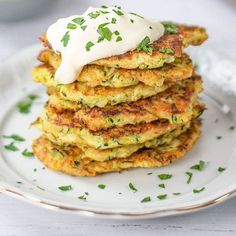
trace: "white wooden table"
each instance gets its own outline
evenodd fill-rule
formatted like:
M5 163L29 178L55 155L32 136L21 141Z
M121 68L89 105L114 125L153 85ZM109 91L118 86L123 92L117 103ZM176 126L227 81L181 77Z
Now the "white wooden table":
M120 221L86 218L66 213L46 210L12 198L0 193L0 236L32 236L45 235L49 236L58 235L96 236L103 235L120 235L124 236L132 234L137 236L144 235L157 235L158 233L164 235L205 235L236 235L236 198L233 198L215 207L191 214L151 220L139 221ZM38 37L42 34L49 24L59 17L75 14L83 11L90 5L98 5L107 4L120 5L125 9L135 11L152 18L172 20L179 22L186 22L205 26L208 30L210 37L208 44L215 47L236 58L236 1L232 0L180 0L176 1L172 0L147 0L143 1L131 0L108 0L104 1L92 0L83 1L75 0L57 0L53 9L49 9L44 15L23 21L11 23L0 23L0 59L4 62L7 58L28 45L38 42Z

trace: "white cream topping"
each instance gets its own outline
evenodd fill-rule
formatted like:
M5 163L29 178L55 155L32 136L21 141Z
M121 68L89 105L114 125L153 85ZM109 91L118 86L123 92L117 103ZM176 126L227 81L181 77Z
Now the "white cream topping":
M143 41L142 45L147 45L147 48L144 46L144 50L149 51L150 47L149 44L158 39L164 34L164 27L160 22L148 20L142 17L132 13L126 13L122 10L116 7L105 7L95 8L90 7L83 15L75 15L65 18L60 19L49 27L47 31L47 38L54 51L61 54L61 63L55 74L55 78L58 83L66 84L74 82L85 65L99 59L122 54L135 49L141 45L139 44Z

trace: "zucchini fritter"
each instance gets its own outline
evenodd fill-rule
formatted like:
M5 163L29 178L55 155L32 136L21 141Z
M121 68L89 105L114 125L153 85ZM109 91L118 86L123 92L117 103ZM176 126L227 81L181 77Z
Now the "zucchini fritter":
M180 84L177 84L158 94L149 98L143 99L130 103L124 103L113 106L109 105L102 108L97 107L91 108L83 107L79 109L77 103L66 101L57 94L51 95L49 99L49 107L55 110L55 114L60 115L68 110L76 112L74 114L73 120L81 124L81 126L87 127L89 130L96 131L113 127L121 127L127 124L132 124L147 123L159 119L167 119L172 123L178 123L187 121L192 115L192 107L197 98L198 94L202 91L202 81L200 76L195 75L193 78L182 81Z
M187 151L189 151L200 136L200 122L197 120L193 121L190 129L173 140L170 144L161 146L153 149L142 149L134 153L129 158L117 158L103 162L99 161L95 161L89 158L81 158L83 152L80 148L71 146L61 148L61 147L52 143L44 136L40 137L33 142L33 150L37 158L39 158L48 168L75 176L95 176L103 173L119 171L125 169L141 167L144 168L160 167L164 165L167 165L179 159L185 155Z
M152 43L153 50L154 51L150 54L143 51L138 52L137 50L131 51L124 54L98 60L91 63L94 64L109 67L129 69L134 69L138 68L143 69L148 69L157 68L162 66L166 63L171 63L177 58L182 57L183 53L181 48L191 45L199 45L205 41L208 37L206 32L204 28L199 27L195 26L191 26L177 25L179 33L173 34L165 33L160 39ZM41 39L45 46L51 48L44 34ZM165 49L169 47L173 53L160 52L161 49ZM60 55L56 55L59 65L61 60Z
M85 65L82 71L77 78L77 81L86 83L87 86L91 87L102 86L115 87L117 88L130 86L138 84L140 82L150 86L155 86L159 87L163 85L164 81L170 81L174 82L188 78L192 76L193 72L193 65L189 57L185 53L182 58L177 58L176 61L170 64L167 64L160 68L156 69L144 70L138 69L128 70L120 68L118 69L95 65ZM56 54L52 50L46 49L39 54L38 59L42 62L51 66L56 70L59 66L59 62ZM34 67L34 74L36 70L40 73L39 67Z
M49 93L59 92L61 97L66 100L70 101L75 102L79 105L83 106L84 105L90 107L98 106L99 107L104 107L109 104L114 105L121 103L137 101L137 100L149 97L161 92L168 88L176 83L173 82L168 82L164 83L161 87L152 87L139 82L137 85L121 88L115 88L99 86L94 88L88 86L83 82L75 82L71 84L58 84L54 79L54 69L45 65L40 67L39 67L33 71L33 81L41 83L49 87ZM183 82L180 81L175 84Z
M79 123L73 120L73 112L68 112L62 113L58 116L55 112L49 109L45 109L40 118L34 122L35 126L45 133L45 135L52 139L56 140L58 144L77 145L82 145L100 149L106 149L118 147L124 145L129 145L141 143L151 140L171 131L177 128L177 124L162 120L154 121L150 123L146 123L134 125L126 125L122 127L115 127L110 129L97 131L98 132L91 131L86 128L82 127ZM202 112L205 106L198 104L194 106L192 118L190 116L188 122L190 119L198 117Z

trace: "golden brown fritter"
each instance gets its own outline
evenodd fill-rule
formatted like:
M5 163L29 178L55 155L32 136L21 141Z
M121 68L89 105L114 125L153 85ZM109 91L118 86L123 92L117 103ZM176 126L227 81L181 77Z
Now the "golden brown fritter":
M167 165L181 158L189 151L200 136L200 122L196 119L192 124L191 128L186 132L182 134L171 143L154 149L142 149L127 158L117 158L103 162L91 160L90 158L81 158L83 152L80 148L71 146L63 148L50 142L44 135L34 141L32 146L35 156L44 163L44 165L51 169L75 176L95 176L103 173L120 171L125 169L141 167L144 168L160 167L164 165Z
M140 83L132 86L120 88L105 87L101 86L94 87L89 87L83 82L76 82L69 84L58 84L54 79L54 68L44 65L39 67L38 67L33 70L33 81L41 83L49 87L49 93L59 92L61 97L66 100L70 101L75 102L79 105L84 105L90 107L98 106L99 107L103 107L109 104L111 105L115 105L120 103L137 101L137 100L155 95L158 93L163 91L175 83L173 82L168 82L164 83L161 87L153 87ZM181 81L176 82L181 84Z
M82 145L100 149L107 149L112 148L119 147L123 145L129 145L141 143L151 140L171 131L177 128L177 124L162 120L154 121L150 123L146 123L134 125L126 125L122 127L115 127L110 129L97 131L98 132L91 131L86 128L82 127L78 122L73 120L73 112L56 113L56 110L47 107L42 114L40 118L36 121L34 123L35 126L45 133L45 134L49 139L54 140L59 144L76 145ZM204 111L204 106L200 104L196 104L193 110L193 115L186 122L193 118L197 117Z
M79 109L76 103L72 103L67 101L63 102L59 95L52 95L49 100L49 106L57 110L59 114L70 110L75 112L74 115L73 120L81 124L81 126L88 128L89 130L96 131L113 127L121 127L127 124L132 124L147 123L159 119L166 119L173 123L182 123L187 121L192 115L192 110L193 104L196 100L198 95L202 90L202 81L200 77L196 75L190 79L186 80L179 84L174 85L163 92L149 98L139 100L132 103L124 103L114 106L109 105L103 108L96 107L90 108L83 107Z
M150 86L154 86L161 87L165 81L170 81L174 82L188 78L192 76L193 72L193 65L190 59L185 53L182 58L177 58L176 61L170 64L167 64L160 68L154 69L145 70L137 69L130 70L119 68L111 68L102 66L94 65L85 65L82 71L77 78L77 81L86 83L87 86L91 87L102 86L115 87L117 88L130 86L138 84L140 82ZM39 53L38 59L42 62L51 66L56 70L59 66L59 61L57 60L57 56L52 50L46 49ZM37 67L32 70L36 70L39 68Z
M179 33L173 34L166 33L159 39L152 44L153 50L151 54L143 51L137 52L139 51L134 50L121 55L116 55L111 57L98 60L91 63L94 64L109 67L129 69L134 69L138 68L143 69L148 69L157 68L162 66L166 63L171 63L177 58L182 57L183 53L181 48L191 45L198 45L204 42L208 37L206 32L204 28L199 27L195 26L191 26L177 25ZM49 43L47 42L46 35L43 35L41 38L45 46L50 47ZM59 65L61 60L60 55L56 55ZM171 53L163 52L166 48L170 49Z

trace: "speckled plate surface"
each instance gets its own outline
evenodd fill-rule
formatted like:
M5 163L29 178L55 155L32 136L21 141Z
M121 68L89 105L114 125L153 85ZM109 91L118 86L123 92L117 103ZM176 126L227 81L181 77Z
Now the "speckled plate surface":
M217 89L209 82L205 80L205 91L201 98L207 105L208 109L203 116L203 133L201 138L191 151L182 159L169 166L157 169L136 169L119 173L113 173L91 178L73 177L51 171L43 167L42 163L33 157L26 157L21 153L26 149L31 150L31 140L38 136L39 132L29 126L34 121L40 113L47 98L43 87L31 82L30 75L32 66L37 63L35 59L40 46L34 46L20 53L0 67L0 103L1 107L0 118L0 190L7 193L25 200L51 209L66 210L80 214L111 218L147 218L178 214L197 210L224 200L236 191L236 174L235 170L236 162L235 148L236 144L236 128L234 129L236 113L236 98L225 94ZM29 94L35 94L40 97L34 100L28 114L23 114L18 111L17 104L21 101L28 101ZM13 141L1 135L17 134L24 137L25 141L13 143L20 150L14 151L4 148ZM189 169L196 164L201 160L206 162L202 171ZM171 174L171 178L167 180L160 180L157 176L161 174ZM58 186L72 186L72 191L60 191ZM192 181L187 185L188 177L186 172L192 172ZM137 192L132 191L129 187L130 182L137 188ZM151 201L142 204L141 200L149 196ZM161 200L156 197L160 195L166 195L165 199ZM106 185L104 189L97 188L99 184ZM158 187L164 183L165 188ZM78 198L83 195L86 200ZM196 193L193 189L202 191ZM181 193L176 195L173 193Z

